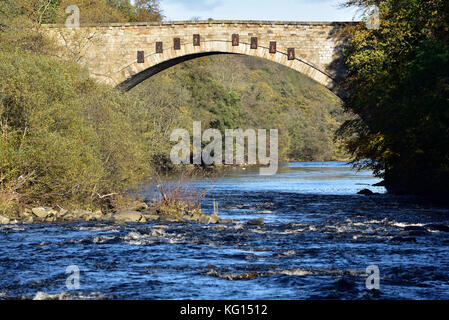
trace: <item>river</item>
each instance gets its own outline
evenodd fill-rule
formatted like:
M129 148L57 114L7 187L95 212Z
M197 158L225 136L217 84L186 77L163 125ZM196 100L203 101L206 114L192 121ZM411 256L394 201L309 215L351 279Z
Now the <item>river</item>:
M63 299L449 299L449 232L443 231L449 224L449 212L447 208L418 201L413 197L387 195L382 187L372 187L378 180L368 171L355 171L343 162L298 162L282 165L277 176L259 176L257 169L235 170L211 182L193 181L193 185L209 188L209 192L203 202L204 211L212 213L214 200L218 205L220 218L237 220L242 223L231 225L214 225L158 223L134 224L119 226L107 223L91 222L38 225L0 225L0 299L58 298ZM366 267L375 265L379 270L379 290L366 290ZM69 290L66 286L66 269L69 265L79 268L79 289ZM246 221L264 217L265 226L247 226ZM372 196L356 195L364 187L378 193ZM147 187L146 194L151 194L151 187Z

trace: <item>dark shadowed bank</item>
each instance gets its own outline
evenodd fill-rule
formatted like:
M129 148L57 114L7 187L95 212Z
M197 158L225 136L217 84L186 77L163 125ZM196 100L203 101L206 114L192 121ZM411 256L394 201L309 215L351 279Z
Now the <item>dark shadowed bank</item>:
M347 146L361 166L372 168L377 175L385 179L384 183L389 192L400 194L422 194L446 198L449 193L449 17L449 2L444 0L383 0L379 1L367 0L349 0L346 5L356 5L364 8L370 5L377 5L380 12L380 29L367 30L364 25L350 26L351 40L344 59L349 70L344 84L347 94L344 104L346 109L358 115L358 119L347 121L340 130L340 134L348 138Z

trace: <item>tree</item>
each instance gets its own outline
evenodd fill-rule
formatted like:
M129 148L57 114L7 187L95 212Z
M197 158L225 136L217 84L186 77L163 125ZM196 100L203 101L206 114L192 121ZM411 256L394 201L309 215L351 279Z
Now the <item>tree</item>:
M375 4L379 7L381 22L379 30L368 30L363 24L349 28L352 35L348 48L345 53L345 60L348 70L344 85L346 91L345 108L357 114L358 118L347 122L340 128L339 133L348 138L347 147L355 157L357 165L372 168L378 176L383 177L388 190L395 193L441 194L449 192L449 22L449 2L444 0L351 0L346 4L364 7Z
M163 18L162 12L159 6L159 0L135 0L134 6L136 13L136 22L150 22L161 21Z

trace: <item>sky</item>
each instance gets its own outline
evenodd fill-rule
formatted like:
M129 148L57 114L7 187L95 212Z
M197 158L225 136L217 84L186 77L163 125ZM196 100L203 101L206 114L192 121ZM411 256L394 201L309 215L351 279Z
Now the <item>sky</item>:
M359 20L355 9L351 8L341 8L339 5L345 0L161 0L161 7L165 16L165 20L174 21L190 20L193 18L204 20L211 18L215 20L263 20L296 21L348 21Z

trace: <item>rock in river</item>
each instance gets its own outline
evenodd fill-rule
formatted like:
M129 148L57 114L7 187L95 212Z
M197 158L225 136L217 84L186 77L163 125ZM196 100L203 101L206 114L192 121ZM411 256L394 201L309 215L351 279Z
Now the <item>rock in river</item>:
M114 220L116 223L120 223L137 222L145 223L146 221L145 217L139 212L135 211L125 210L126 211L121 211L115 214L114 216Z
M248 225L259 226L264 225L264 219L262 218L257 218L259 219L254 219L247 222Z
M174 215L160 215L158 220L161 222L175 223L178 222L185 222L184 218L180 216Z
M57 211L54 210L50 208L38 207L39 208L34 208L32 209L32 213L36 216L41 219L45 219L49 217L55 216L58 214Z
M8 224L10 223L10 219L6 217L0 215L0 224Z
M363 195L371 195L375 194L370 190L368 189L364 189L360 191L356 194Z
M211 215L205 215L207 214L203 215L199 218L198 222L204 224L216 224L220 222L220 219L217 214Z

